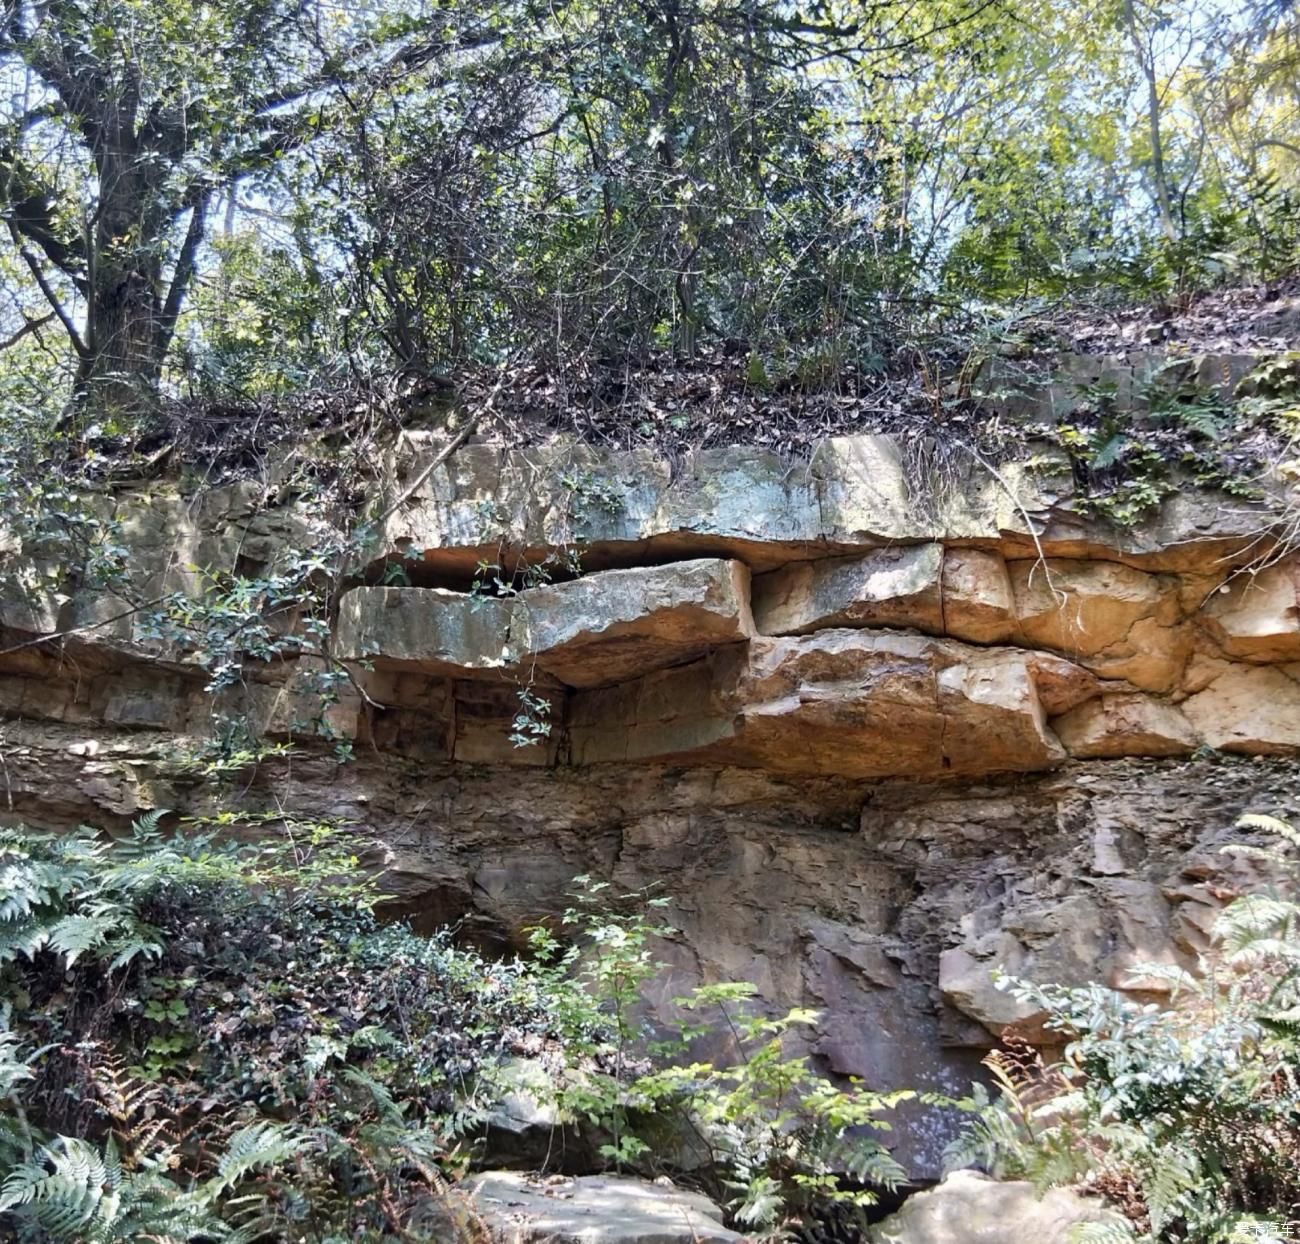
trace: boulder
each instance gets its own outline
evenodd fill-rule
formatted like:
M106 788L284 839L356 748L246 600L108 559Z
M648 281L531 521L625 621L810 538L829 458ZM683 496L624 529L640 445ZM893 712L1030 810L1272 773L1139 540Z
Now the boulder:
M1051 727L1072 757L1080 758L1132 756L1166 756L1190 754L1198 744L1197 736L1182 712L1172 704L1137 693L1105 694L1081 704L1051 721Z
M1005 560L999 554L973 549L948 549L944 555L942 569L941 607L944 633L951 637L975 643L990 644L1007 643L1015 638L1017 627L1014 595Z
M863 556L794 563L777 571L757 577L754 583L754 615L757 628L764 635L798 635L825 628L882 626L910 627L935 635L943 632L940 586L943 551L938 543L875 550Z
M1246 661L1269 662L1300 661L1300 558L1290 558L1252 574L1242 573L1209 595L1200 611L1205 628L1227 656Z
M1088 1197L1071 1188L1054 1188L1041 1192L1028 1181L997 1181L973 1171L956 1171L936 1187L910 1196L899 1211L877 1225L870 1234L872 1244L1051 1244L1071 1244L1074 1229L1084 1223L1111 1222L1121 1226L1123 1219L1097 1199Z
M1184 714L1205 744L1216 749L1253 754L1289 754L1300 750L1300 664L1273 666L1206 663L1202 677L1211 681L1181 704Z
M704 661L603 690L577 694L572 705L570 736L573 760L579 764L649 760L736 764L782 772L864 777L1036 770L1059 764L1065 753L1049 731L1025 655L1012 649L986 649L897 632L835 629L795 638L755 639L743 650L715 653Z
M535 657L538 667L571 687L596 687L699 658L714 648L747 639L754 631L749 604L749 569L733 560L697 559L663 566L607 571L523 591L511 616L510 649L522 659Z
M653 1182L622 1176L597 1176L537 1178L518 1172L492 1171L471 1177L463 1185L492 1241L502 1244L743 1244L743 1237L722 1224L722 1211L705 1196L679 1189L666 1180Z

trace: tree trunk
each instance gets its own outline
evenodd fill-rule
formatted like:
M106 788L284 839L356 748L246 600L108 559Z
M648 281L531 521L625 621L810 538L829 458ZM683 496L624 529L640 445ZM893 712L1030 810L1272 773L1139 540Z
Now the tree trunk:
M1144 47L1137 21L1133 0L1124 0L1124 15L1135 57L1145 81L1147 93L1147 117L1152 156L1152 176L1162 231L1170 242L1178 241L1179 232L1174 217L1172 205L1173 197L1170 190L1164 159L1160 95L1151 46Z
M162 202L161 188L141 170L135 140L128 129L117 142L107 143L96 154L100 177L100 201L91 246L84 356L78 373L77 396L82 408L97 417L140 413L155 402L162 361L163 330L162 267L159 246L174 213Z

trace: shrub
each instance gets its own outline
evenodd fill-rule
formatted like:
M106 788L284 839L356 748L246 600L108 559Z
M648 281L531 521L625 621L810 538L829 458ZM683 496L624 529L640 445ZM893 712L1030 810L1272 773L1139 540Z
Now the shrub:
M7 1098L0 1135L0 1209L34 1239L403 1239L409 1215L444 1190L465 1159L461 1137L478 1117L481 1069L523 1039L545 1040L549 1027L544 999L523 964L492 964L440 937L426 939L375 919L373 886L356 882L356 843L347 827L285 821L251 826L221 817L223 831L258 832L254 843L217 835L212 826L187 838L163 838L154 816L116 842L83 833L60 837L15 830L0 837L0 988L5 1001L0 1090Z
M1126 1227L1090 1225L1078 1233L1080 1244L1174 1241L1196 1244L1284 1238L1285 1221L1300 1217L1300 907L1295 900L1300 834L1281 820L1247 816L1240 825L1275 835L1280 848L1234 845L1224 850L1256 859L1283 880L1272 889L1238 898L1223 911L1215 927L1214 944L1196 976L1175 969L1146 966L1142 975L1163 974L1172 991L1169 1005L1143 1004L1097 985L1072 989L1007 980L1004 986L1047 1012L1049 1026L1070 1037L1062 1062L1054 1066L1002 1050L989 1060L1001 1093L994 1102L980 1088L964 1103L975 1119L949 1153L950 1167L979 1162L1000 1176L1030 1178L1042 1185L1078 1183L1112 1199L1126 1215Z

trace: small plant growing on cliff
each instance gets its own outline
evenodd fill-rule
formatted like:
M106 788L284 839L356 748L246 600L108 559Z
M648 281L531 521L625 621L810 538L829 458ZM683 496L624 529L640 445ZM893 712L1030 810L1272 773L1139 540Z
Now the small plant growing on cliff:
M965 1104L975 1117L967 1133L950 1152L950 1166L976 1161L1004 1176L1030 1178L1044 1185L1077 1183L1110 1199L1126 1216L1123 1225L1092 1225L1079 1231L1082 1244L1191 1242L1279 1238L1283 1223L1300 1217L1300 905L1296 900L1300 833L1276 818L1246 817L1240 827L1272 834L1281 846L1232 845L1224 850L1253 859L1276 880L1270 888L1233 900L1216 923L1213 948L1197 976L1154 964L1141 968L1143 976L1164 975L1172 994L1168 1006L1143 1004L1097 985L1079 989L1006 982L1017 995L1047 1013L1047 1024L1070 1039L1062 1062L1052 1067L998 1053L991 1061L1002 1095L994 1102L979 1089Z
M800 1048L803 1032L817 1022L818 1013L800 1008L772 1017L756 1006L756 988L742 981L704 985L674 1002L679 1022L651 1025L645 1017L644 990L664 968L654 953L655 942L676 933L659 914L667 903L646 890L612 899L609 885L580 877L577 896L564 921L580 938L565 950L549 930L535 930L532 943L544 961L551 997L564 999L558 1012L569 1051L582 1054L582 1067L557 1096L561 1108L607 1131L611 1139L601 1152L614 1166L653 1169L658 1139L666 1135L703 1153L708 1160L697 1176L714 1180L710 1192L726 1203L737 1226L764 1239L780 1239L827 1205L857 1216L876 1201L875 1187L896 1188L907 1175L877 1137L890 1127L884 1114L914 1095L909 1092L874 1093L856 1081L839 1088L818 1074ZM726 1048L726 1059L702 1061L693 1054L703 1040Z

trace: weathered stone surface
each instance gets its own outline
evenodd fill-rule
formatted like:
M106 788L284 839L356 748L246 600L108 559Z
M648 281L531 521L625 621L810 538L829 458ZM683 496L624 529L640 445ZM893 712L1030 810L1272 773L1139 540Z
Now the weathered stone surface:
M459 674L479 670L496 670L513 663L517 656L508 643L514 607L512 600L478 597L440 589L397 587L359 587L343 595L334 638L334 655L340 660L399 665L433 674Z
M1253 543L1271 520L1267 509L1201 492L1171 496L1149 523L1123 531L1078 513L1070 472L1011 461L994 468L972 461L955 481L951 462L936 470L903 443L881 436L855 436L823 441L807 464L785 460L768 451L738 446L689 454L677 469L647 450L608 453L562 438L540 447L511 451L471 444L430 474L390 519L374 553L377 560L394 550L417 547L428 565L445 573L471 574L479 559L496 560L503 546L542 555L550 548L579 546L589 570L701 556L742 558L757 574L799 559L852 553L885 544L948 540L1032 559L1038 555L1134 560L1154 570L1212 570ZM389 472L394 486L408 486L440 448L441 441L425 433L407 433L393 453Z
M1176 581L1116 563L1060 559L1044 561L1017 561L1009 565L1019 624L1019 643L1063 653L1103 677L1125 680L1142 689L1163 692L1174 688L1191 651L1191 630L1178 627L1180 612Z
M361 587L346 594L341 602L334 646L339 660L368 661L436 674L462 674L527 666L530 678L536 669L576 688L598 686L694 659L718 647L744 640L754 632L749 603L749 571L742 563L701 558L668 566L602 572L570 581L531 588L510 599L481 597L439 589L412 587Z
M872 435L832 438L821 443L813 454L812 473L818 484L821 534L832 543L874 543L934 538L941 531L933 516L922 513L915 500L900 442L886 436Z
M715 648L747 639L754 631L749 602L749 570L737 561L699 559L662 566L598 573L567 582L529 589L520 595L511 619L510 647L522 661L535 656L538 667L573 687L593 687L630 678L657 668L684 663Z
M1084 561L1076 559L1012 562L1009 567L1021 634L1028 645L1057 650L1077 658L1093 656L1125 640L1135 623L1160 613L1168 593L1158 577L1117 563Z
M629 1177L610 1175L538 1179L522 1173L498 1171L472 1176L464 1185L493 1240L503 1244L722 1244L741 1243L744 1237L722 1225L722 1211L704 1196L677 1188L665 1181L652 1183Z
M1181 708L1201 739L1211 748L1255 754L1287 754L1300 750L1300 664L1266 667L1206 662L1206 686L1184 702Z
M884 626L916 628L929 634L942 634L944 622L940 591L943 547L933 543L875 550L861 557L798 562L757 578L754 583L754 617L759 633L775 636L804 634L826 628Z
M1100 694L1102 690L1100 681L1086 669L1052 653L1027 650L1025 654L1026 664L1044 710L1048 717L1055 717Z
M935 1188L909 1196L902 1209L876 1226L871 1233L872 1244L1071 1244L1075 1228L1082 1224L1109 1221L1121 1226L1122 1220L1098 1199L1083 1196L1073 1189L1055 1188L1041 1192L1028 1181L999 1182L972 1171L956 1171Z
M1168 756L1190 754L1199 741L1183 713L1173 705L1142 694L1123 693L1104 695L1086 702L1050 722L1051 727L1070 754L1080 758L1131 756Z
M893 632L829 630L805 638L753 640L745 652L718 654L701 663L574 698L570 735L576 764L637 760L675 760L694 754L699 761L740 764L790 773L820 773L854 777L1034 770L1058 764L1065 753L1045 727L1043 711L1024 655L1009 649L984 649Z
M1300 559L1290 558L1254 574L1243 573L1230 580L1206 599L1201 611L1205 626L1226 655L1235 659L1263 662L1300 661Z
M1297 770L1289 760L1079 760L1137 750L1187 753L1194 739L1240 754L1300 753L1300 663L1292 655L1287 581L1280 567L1215 591L1260 526L1260 511L1190 491L1174 496L1151 522L1120 532L1079 514L1070 475L1017 463L955 465L921 445L848 437L798 464L761 450L710 450L669 465L645 451L614 455L564 442L519 452L473 445L418 487L373 552L378 561L405 540L429 552L406 569L422 588L360 588L345 595L330 654L350 660L371 701L347 689L327 717L331 734L356 738L351 765L297 727L315 711L307 684L315 657L249 663L242 686L210 696L190 649L159 646L124 596L72 587L0 601L7 644L94 622L92 629L7 652L0 663L0 712L5 715L0 817L56 827L90 821L116 828L149 807L202 815L227 804L341 818L378 835L394 910L426 929L449 923L480 944L510 951L526 927L558 915L574 875L589 874L629 889L661 883L677 935L661 948L668 969L643 1002L656 1021L673 1017L673 1000L701 981L751 979L772 1011L808 1005L822 1016L791 1041L831 1075L863 1077L871 1087L964 1092L995 1032L1039 1021L992 987L993 971L1153 991L1131 974L1144 961L1186 964L1204 946L1220 903L1248 883L1219 852L1240 810L1292 812ZM187 498L157 490L111 501L132 543L133 599L199 588L198 568L260 576L321 535L290 505L262 506L268 487L250 483ZM292 762L265 761L220 794L199 785L182 758L232 720L296 742ZM477 561L544 557L562 547L581 555L583 578L480 604L443 586L466 586ZM746 611L746 566L769 584L804 583L805 636L755 636ZM923 1111L891 1137L917 1175L934 1175L952 1122ZM537 747L513 748L509 737L523 687L550 703L551 735ZM416 437L400 457L407 486L438 445Z
M998 554L972 549L949 549L945 552L942 567L941 603L942 619L941 632L955 638L976 643L994 644L1011 642L1017 634L1015 599L1005 560Z
M852 781L716 767L503 768L500 764L454 764L441 755L359 741L351 764L304 746L291 760L264 762L223 791L171 778L163 760L179 736L162 729L12 718L5 723L5 764L0 779L0 819L58 828L87 823L116 827L152 806L196 816L222 809L291 809L305 818L336 817L378 836L401 912L424 930L451 923L478 943L507 950L523 945L523 930L565 910L573 877L587 873L628 891L656 883L678 935L655 948L669 968L646 997L647 1010L662 1022L676 1014L671 1003L701 981L749 980L774 1012L801 1005L824 1012L815 1028L797 1035L797 1047L837 1074L860 1076L872 1088L922 1087L957 1096L966 1091L993 1036L983 1023L941 999L940 955L961 946L989 974L1001 962L1039 980L1122 981L1135 962L1188 953L1223 899L1248 884L1237 860L1220 852L1240 812L1292 810L1298 770L1292 761L1159 760L1074 762L1045 774L960 781ZM934 1177L954 1121L924 1111L888 1137L914 1176ZM381 719L418 711L414 684L397 690L405 709L379 714ZM725 1056L723 1044L699 1056Z

